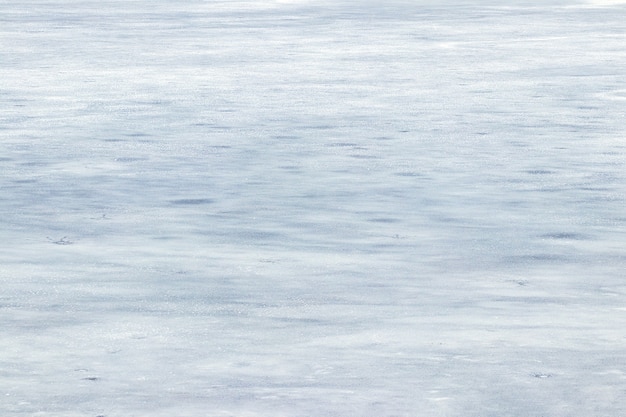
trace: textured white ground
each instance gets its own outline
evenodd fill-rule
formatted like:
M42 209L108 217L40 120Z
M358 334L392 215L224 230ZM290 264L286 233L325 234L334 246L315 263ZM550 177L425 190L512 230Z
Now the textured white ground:
M624 416L626 407L626 7L615 2L431 2L198 1L126 1L0 0L0 415L61 417L198 416L427 416Z

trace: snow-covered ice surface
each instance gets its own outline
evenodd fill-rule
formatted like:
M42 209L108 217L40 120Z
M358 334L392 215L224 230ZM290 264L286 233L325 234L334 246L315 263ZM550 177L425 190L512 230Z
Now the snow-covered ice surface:
M477 2L135 1L0 0L0 401L1 416L294 416L626 416L626 6L612 2Z

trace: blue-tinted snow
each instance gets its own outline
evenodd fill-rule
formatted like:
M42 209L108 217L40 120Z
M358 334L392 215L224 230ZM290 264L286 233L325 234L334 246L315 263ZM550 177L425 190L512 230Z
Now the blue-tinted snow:
M568 416L623 415L626 411L626 117L626 7L618 4L576 4L563 1L524 3L233 1L1 1L0 6L0 224L2 231L0 262L0 411L3 416Z

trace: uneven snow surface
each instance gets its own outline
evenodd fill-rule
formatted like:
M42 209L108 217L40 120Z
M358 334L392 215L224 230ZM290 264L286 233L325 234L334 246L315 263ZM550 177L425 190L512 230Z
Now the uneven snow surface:
M294 1L0 0L0 416L235 417L624 416L626 407L626 7L614 1L488 2Z

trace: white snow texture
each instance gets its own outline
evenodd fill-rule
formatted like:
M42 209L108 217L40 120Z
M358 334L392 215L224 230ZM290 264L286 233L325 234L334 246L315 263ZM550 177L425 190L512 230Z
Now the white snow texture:
M0 0L0 406L0 416L116 417L285 416L292 417L433 416L493 417L626 416L626 6L614 1L294 1Z

